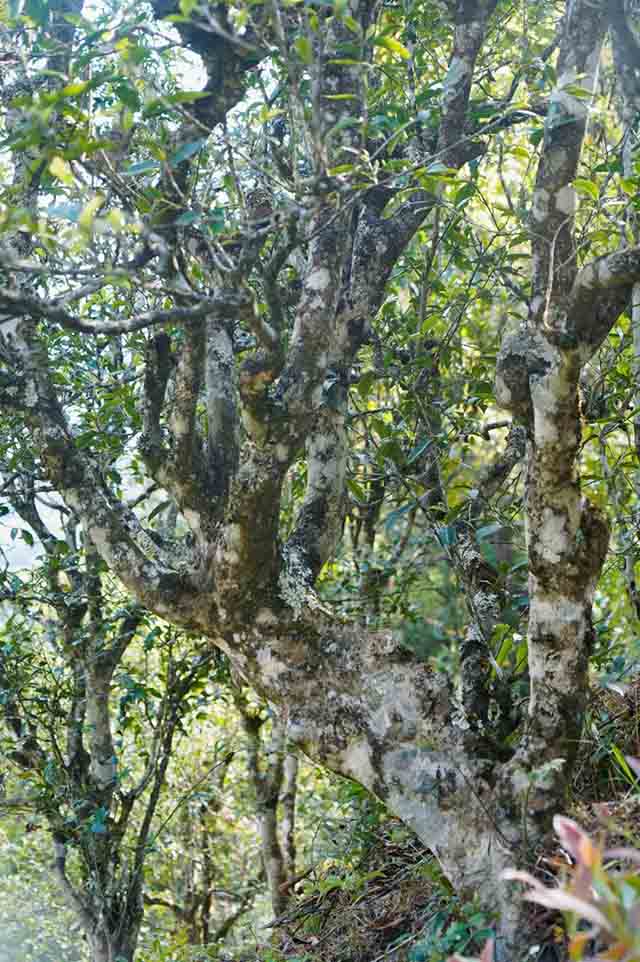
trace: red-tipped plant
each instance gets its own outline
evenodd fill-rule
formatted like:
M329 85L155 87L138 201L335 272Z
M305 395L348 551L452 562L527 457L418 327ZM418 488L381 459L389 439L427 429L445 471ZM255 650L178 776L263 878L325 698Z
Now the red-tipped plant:
M558 814L553 820L554 828L562 845L573 861L566 879L556 886L547 886L528 872L507 870L502 877L525 883L528 887L523 897L527 900L564 914L569 938L568 952L571 962L640 962L640 850L630 847L605 849L595 842L576 822ZM451 956L447 962L493 962L493 941L487 941L479 960L470 960L458 955ZM640 759L627 758L628 765L640 780ZM587 956L590 944L595 945L594 954Z

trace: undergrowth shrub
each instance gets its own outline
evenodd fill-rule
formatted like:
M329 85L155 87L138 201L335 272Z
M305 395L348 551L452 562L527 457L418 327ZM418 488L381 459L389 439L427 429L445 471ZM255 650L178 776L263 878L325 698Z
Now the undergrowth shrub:
M563 913L568 937L568 951L570 962L640 962L640 849L629 846L607 848L595 841L575 822L563 816L556 815L553 822L556 835L574 862L557 886L547 886L528 872L508 870L503 877L524 883L529 887L523 896L526 900ZM493 962L493 942L488 940L478 962ZM636 776L640 778L640 759L625 759ZM449 957L448 962L473 962L459 955Z

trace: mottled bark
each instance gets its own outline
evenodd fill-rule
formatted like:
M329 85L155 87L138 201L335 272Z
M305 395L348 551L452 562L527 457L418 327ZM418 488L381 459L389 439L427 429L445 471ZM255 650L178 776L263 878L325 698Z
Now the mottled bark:
M515 755L500 775L500 791L505 807L521 808L529 840L534 842L548 826L551 813L562 806L565 788L580 733L586 698L588 660L593 641L591 610L593 594L608 548L608 525L601 512L580 490L577 460L581 429L578 390L581 369L605 337L629 299L630 286L637 273L635 249L606 256L578 270L574 228L575 193L573 185L588 117L588 105L564 89L579 75L582 87L594 88L605 25L604 10L577 1L569 3L558 63L558 85L551 99L533 201L532 264L532 298L527 326L504 341L498 363L497 399L525 423L528 437L526 504L530 608L528 633L530 692L527 726Z

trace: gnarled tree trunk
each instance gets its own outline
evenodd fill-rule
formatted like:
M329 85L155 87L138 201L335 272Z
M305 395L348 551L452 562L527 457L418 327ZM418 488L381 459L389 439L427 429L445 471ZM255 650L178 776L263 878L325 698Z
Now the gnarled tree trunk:
M498 363L498 399L523 425L527 441L526 519L530 569L529 661L531 690L527 720L515 749L505 745L489 673L486 641L499 617L498 588L468 532L461 531L458 557L483 630L470 633L461 645L462 692L398 645L391 632L375 632L335 619L313 592L316 578L339 540L344 510L347 394L351 365L368 339L392 269L438 198L422 187L385 215L393 190L382 183L344 204L332 171L367 148L363 127L352 122L356 103L364 109L366 81L361 64L371 58L371 27L381 15L375 2L350 0L350 23L323 13L315 48L314 99L306 132L310 175L304 222L306 260L292 330L286 338L274 280L296 242L286 228L263 273L266 310L257 311L243 274L253 248L227 277L206 261L211 284L195 302L116 321L93 323L51 303L6 289L0 292L0 306L21 318L8 343L17 371L8 400L36 431L50 481L82 520L94 548L140 602L169 620L207 636L228 655L236 671L281 710L289 739L315 759L371 789L431 847L454 886L501 910L502 952L514 959L522 933L500 870L524 857L526 847L539 840L562 801L584 709L593 592L607 549L607 524L580 491L576 460L581 429L577 393L580 372L628 303L631 287L640 276L640 249L630 248L577 268L573 218L576 175L589 106L570 86L593 87L605 28L605 3L569 0L563 21L557 87L549 105L532 211L532 292L529 319L521 331L506 337ZM134 511L119 501L87 453L78 446L58 400L38 323L42 318L91 334L133 331L152 324L178 325L180 338L158 333L148 344L141 449L149 474L173 498L191 532L184 546L147 534ZM425 166L434 161L457 169L485 149L469 133L467 110L475 65L497 0L472 0L455 5L452 49L436 137L411 142ZM205 97L180 131L180 144L193 142L194 125L212 130L243 95L242 76L255 66L257 52L232 39L232 26L208 33L178 22L183 41L202 54L209 78ZM303 448L307 457L306 493L288 540L279 541L280 503L285 476ZM291 62L292 100L300 97L286 13L275 6L267 34ZM186 157L161 185L178 209L191 162ZM240 318L253 335L255 348L250 357L235 357L233 320ZM179 247L176 229L166 229L162 242L171 253ZM148 247L139 261L152 266L158 251ZM340 56L345 44L358 44L358 57ZM171 13L174 5L155 3L157 14ZM176 267L156 270L170 282Z

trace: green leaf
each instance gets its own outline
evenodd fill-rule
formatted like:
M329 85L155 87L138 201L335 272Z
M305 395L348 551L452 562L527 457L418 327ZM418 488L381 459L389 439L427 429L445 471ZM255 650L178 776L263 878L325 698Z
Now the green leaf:
M59 155L55 155L51 160L49 164L49 170L52 175L66 185L71 186L74 182L73 174L67 161Z
M504 527L500 522L495 522L478 528L475 534L476 540L479 542L498 532Z
M135 176L139 174L151 173L160 170L160 162L152 160L148 160L135 163L123 171L123 176Z
M578 193L588 195L597 202L599 199L599 190L597 184L584 178L576 178L573 182L574 187Z
M47 0L26 0L23 10L24 15L30 19L39 26L45 26L49 19L49 6Z
M509 633L502 636L502 641L495 657L495 660L499 667L504 667L513 648L513 636ZM499 627L502 629L506 626L500 625ZM493 635L497 634L496 628Z
M398 520L403 516L413 510L416 506L416 502L411 501L399 508L395 509L388 514L385 520L385 529L390 530L396 522Z
M432 177L446 177L450 178L457 176L457 170L449 167L440 162L434 162L425 169L425 173Z
M450 546L456 543L457 539L457 533L454 525L450 525L437 528L436 533L438 540L443 547Z
M107 810L104 807L98 808L90 821L89 826L90 832L94 834L106 834L107 830L106 826Z
M133 110L139 109L141 105L141 100L139 94L131 84L123 81L114 85L115 92L119 100L126 106Z
M464 206L469 199L476 193L476 186L472 183L466 183L456 193L453 199L454 206L458 208Z
M63 97L71 97L80 95L86 91L88 86L88 81L78 81L65 85L60 92Z
M621 770L626 780L634 787L638 781L637 777L631 769L625 757L617 745L613 744L611 747L611 752L614 758Z
M205 145L207 141L207 138L202 138L190 142L184 145L170 158L169 162L171 166L175 166L188 159L200 151Z
M594 95L593 91L575 84L569 84L563 87L562 88L563 93L567 93L576 98L582 100L591 100Z
M367 399L373 385L377 379L377 375L375 371L369 370L362 375L358 383L357 389L362 399Z
M146 635L143 641L143 645L146 652L153 648L154 643L155 639L159 637L161 633L161 630L159 626L156 626ZM161 506L166 507L166 503Z
M212 210L211 215L207 220L207 226L210 232L215 235L224 232L225 228L225 212L224 208L217 207Z
M365 491L361 485L353 479L347 479L347 486L356 499L361 504L366 504L366 495Z
M362 32L360 24L350 15L346 14L341 17L342 21L349 30L358 35Z
M407 461L407 465L411 464L419 458L421 454L425 452L432 443L433 439L429 438L415 446L409 454Z
M201 217L200 212L191 210L184 212L176 218L175 223L176 226L187 226L195 223L199 221Z
M163 511L170 507L172 502L164 500L157 504L149 514L147 520L150 521Z
M380 46L385 48L394 54L405 60L409 60L412 57L410 51L401 43L393 37L390 36L378 37L374 42L376 46Z
M301 36L294 40L294 47L298 56L303 63L310 65L313 61L313 49L310 40L306 37Z

